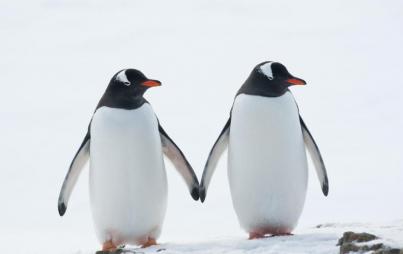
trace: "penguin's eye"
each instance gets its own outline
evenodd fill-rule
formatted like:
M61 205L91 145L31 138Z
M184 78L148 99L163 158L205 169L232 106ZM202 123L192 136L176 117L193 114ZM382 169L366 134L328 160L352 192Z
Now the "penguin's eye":
M274 78L270 76L268 76L266 77L270 80L273 80Z
M127 81L122 82L127 86L130 86L131 83Z

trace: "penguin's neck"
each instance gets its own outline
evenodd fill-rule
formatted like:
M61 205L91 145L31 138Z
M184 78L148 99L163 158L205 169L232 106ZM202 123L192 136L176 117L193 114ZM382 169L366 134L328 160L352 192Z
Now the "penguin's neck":
M251 75L244 83L239 90L238 89L237 95L244 94L260 96L267 97L278 97L283 95L290 90L286 87L284 87L277 85L268 85L264 79Z
M128 95L111 94L106 92L101 99L98 104L96 108L97 109L103 106L106 106L112 108L117 108L130 110L131 109L136 109L140 107L145 103L147 103L147 100L141 95L134 96Z

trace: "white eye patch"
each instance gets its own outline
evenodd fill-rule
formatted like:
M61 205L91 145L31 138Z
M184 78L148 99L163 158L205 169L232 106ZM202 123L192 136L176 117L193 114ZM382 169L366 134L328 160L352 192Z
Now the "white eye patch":
M123 83L128 86L132 85L131 84L130 82L127 78L126 74L126 70L123 70L117 74L116 79L117 80Z
M264 64L259 67L259 72L263 73L269 80L273 80L274 79L271 66L273 62L269 62Z

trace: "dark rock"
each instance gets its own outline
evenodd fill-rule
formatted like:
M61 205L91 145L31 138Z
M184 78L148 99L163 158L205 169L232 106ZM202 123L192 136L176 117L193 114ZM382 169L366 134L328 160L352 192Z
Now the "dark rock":
M350 231L344 233L342 238L340 238L338 244L336 245L340 246L344 244L343 243L362 242L366 242L378 239L376 236L368 233L355 233Z
M374 254L403 254L403 249L398 249L394 248L393 249L389 249L379 250L372 253Z
M369 250L376 251L374 250L379 250L383 248L385 248L385 246L381 243L377 243L379 244L375 244L369 247Z
M360 249L361 248L352 243L347 243L345 244L340 245L340 254L345 254L351 252L358 252Z
M367 233L363 233L345 232L338 242L336 246L340 246L340 254L355 253L364 253L370 251L374 254L403 254L403 249L395 249L388 247L381 243L371 244L370 242L374 240L379 239L378 237L372 234Z

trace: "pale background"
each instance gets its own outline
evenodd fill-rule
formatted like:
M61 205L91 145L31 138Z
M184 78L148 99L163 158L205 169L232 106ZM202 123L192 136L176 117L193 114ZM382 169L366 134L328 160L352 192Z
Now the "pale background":
M65 216L60 218L57 211L57 199L62 182L71 160L81 142L94 109L112 75L120 69L129 67L141 69L147 76L163 81L163 87L148 90L146 95L165 129L182 149L200 177L210 148L226 121L235 93L257 63L267 60L279 61L286 65L291 73L306 80L308 86L292 88L302 115L320 147L329 172L330 190L327 199L322 195L314 170L310 170L309 190L298 230L327 222L387 222L403 219L403 161L402 157L403 125L403 73L403 1L232 1L216 0L194 1L185 0L155 1L104 1L76 0L10 1L0 0L0 119L1 160L0 177L0 241L4 253L48 253L56 249L58 253L71 253L83 249L96 249L98 243L93 232L88 199L88 169L84 171L73 193ZM161 242L194 242L233 237L247 237L239 227L231 204L226 172L226 157L224 155L213 178L205 204L192 200L183 181L168 162L167 167L169 182L169 204Z

